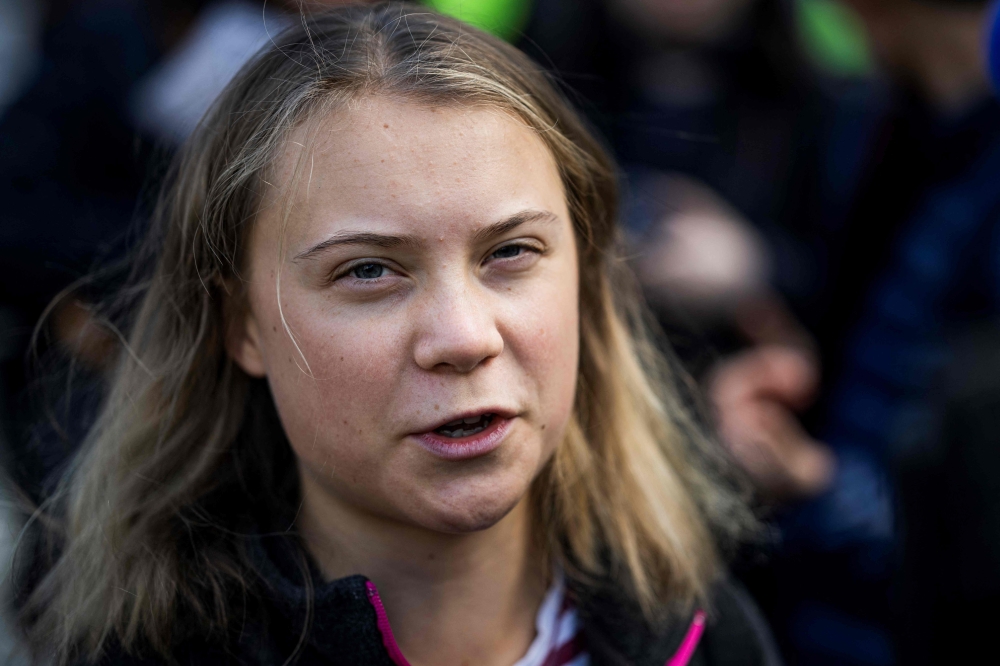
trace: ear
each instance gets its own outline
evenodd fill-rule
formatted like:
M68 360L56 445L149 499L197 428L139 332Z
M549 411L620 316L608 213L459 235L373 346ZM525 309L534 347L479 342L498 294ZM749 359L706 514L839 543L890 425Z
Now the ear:
M245 307L232 318L226 338L226 349L228 354L236 364L250 376L261 378L266 376L266 371L259 327L255 317L249 307Z

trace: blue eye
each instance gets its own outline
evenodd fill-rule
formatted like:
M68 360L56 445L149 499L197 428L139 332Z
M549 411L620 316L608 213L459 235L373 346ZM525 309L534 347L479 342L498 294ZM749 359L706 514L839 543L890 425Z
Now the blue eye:
M521 245L508 245L497 249L491 257L499 259L516 257L521 254L524 249Z
M383 276L385 273L385 268L383 265L375 263L367 263L365 264L361 264L353 268L350 273L355 278L363 280L369 280L376 279Z

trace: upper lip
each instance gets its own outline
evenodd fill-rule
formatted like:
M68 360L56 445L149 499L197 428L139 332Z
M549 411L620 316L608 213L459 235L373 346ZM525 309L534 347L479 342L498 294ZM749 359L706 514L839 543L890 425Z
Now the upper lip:
M426 428L415 431L413 434L426 434L460 419L480 416L486 414L491 414L501 418L508 419L515 417L518 413L513 410L501 407L486 407L469 410L454 414L445 418Z

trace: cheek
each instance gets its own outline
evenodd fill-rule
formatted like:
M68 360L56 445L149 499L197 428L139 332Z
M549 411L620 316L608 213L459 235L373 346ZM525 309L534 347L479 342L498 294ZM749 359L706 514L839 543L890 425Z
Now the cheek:
M551 389L546 401L550 404L552 437L561 440L574 405L579 368L579 320L577 304L574 298L571 306L567 305L560 314L564 315L554 324L558 325L559 333L553 335L546 340L551 377Z
M367 459L378 455L379 416L389 410L400 369L400 334L390 326L353 325L349 319L337 316L322 303L289 297L283 300L284 316L294 340L284 328L274 298L261 309L267 322L263 337L268 378L278 411L292 447L301 459L348 472L355 476L364 472Z
M551 449L560 441L573 408L578 374L579 354L579 316L577 276L575 262L562 278L548 285L529 300L519 304L519 311L513 318L510 334L510 346L534 385L539 405L539 428L545 427L541 435Z

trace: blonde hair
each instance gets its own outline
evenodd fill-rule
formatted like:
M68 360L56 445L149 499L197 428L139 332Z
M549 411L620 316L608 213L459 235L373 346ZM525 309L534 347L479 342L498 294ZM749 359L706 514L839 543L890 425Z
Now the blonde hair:
M304 18L246 67L227 88L183 150L165 188L138 269L152 268L128 293L136 296L125 328L128 333L99 416L58 488L58 556L33 592L26 609L36 644L54 646L59 660L98 656L110 640L131 651L145 645L165 655L188 628L224 636L233 612L232 600L251 587L252 569L234 532L249 509L298 500L294 459L278 425L266 383L243 374L224 351L228 322L240 304L240 269L247 238L273 165L291 130L337 103L380 94L431 105L478 104L512 112L543 139L558 164L579 242L581 351L574 413L564 440L531 489L539 537L550 558L581 582L615 577L646 612L702 601L721 570L720 543L728 543L753 522L741 498L721 476L725 464L679 397L677 378L651 340L639 299L618 254L615 166L543 72L515 48L459 22L413 6L381 3L343 8Z

